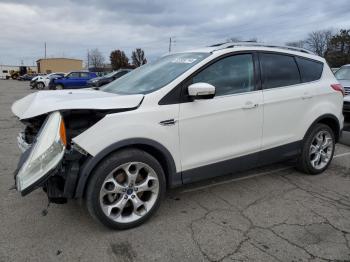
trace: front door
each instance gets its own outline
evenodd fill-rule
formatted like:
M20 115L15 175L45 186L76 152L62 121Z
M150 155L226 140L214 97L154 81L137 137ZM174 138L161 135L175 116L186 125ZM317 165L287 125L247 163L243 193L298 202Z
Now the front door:
M78 72L74 72L70 73L67 77L67 80L65 82L65 87L70 88L78 87L79 85L80 77L80 73Z
M180 104L179 121L181 159L184 183L198 180L232 172L245 167L255 165L262 140L263 111L262 106L262 91L257 89L255 84L254 59L252 53L233 55L219 59L196 74L187 82L191 83L206 82L216 87L216 94L214 98L184 103Z

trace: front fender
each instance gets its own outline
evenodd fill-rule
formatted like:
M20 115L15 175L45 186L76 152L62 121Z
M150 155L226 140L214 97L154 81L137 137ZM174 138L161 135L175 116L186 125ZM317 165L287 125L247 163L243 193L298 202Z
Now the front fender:
M181 174L176 172L175 162L172 156L168 150L164 146L157 142L149 139L141 138L133 138L131 139L124 140L113 144L104 149L95 156L93 157L89 157L84 163L80 169L79 174L79 178L76 190L75 197L79 198L83 197L85 189L87 185L90 176L95 167L107 156L113 152L126 147L141 146L143 145L148 146L160 152L165 158L168 172L167 177L169 186L172 187L182 184Z

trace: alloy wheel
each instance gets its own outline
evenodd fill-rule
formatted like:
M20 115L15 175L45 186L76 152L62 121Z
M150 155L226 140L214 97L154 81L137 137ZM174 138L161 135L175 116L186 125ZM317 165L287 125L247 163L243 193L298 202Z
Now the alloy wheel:
M136 221L147 214L153 207L159 195L159 181L155 171L147 164L140 162L130 162L119 166L106 176L100 191L100 205L103 212L107 217L116 222L123 223L128 223Z
M315 135L310 146L309 153L309 157L312 167L318 170L322 169L326 166L327 166L331 159L333 154L334 146L333 139L331 135L328 131L324 130L321 130Z

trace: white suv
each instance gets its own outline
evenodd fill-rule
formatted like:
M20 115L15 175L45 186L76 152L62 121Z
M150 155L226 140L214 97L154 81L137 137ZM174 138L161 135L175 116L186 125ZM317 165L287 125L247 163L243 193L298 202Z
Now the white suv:
M166 189L192 182L288 159L296 159L298 169L308 174L320 174L330 165L343 125L342 105L344 91L323 58L301 49L249 43L226 43L192 51L170 54L137 69L100 89L43 91L31 94L13 104L12 111L27 127L18 137L18 143L23 152L15 177L17 190L24 196L39 186L43 188L52 202L60 203L72 198L84 198L91 215L111 228L124 229L140 225L155 212Z
M38 89L44 89L47 87L48 87L50 80L53 78L61 77L65 75L65 73L57 72L55 73L51 73L47 75L40 75L32 79L32 81L31 81L33 86L31 87L34 87Z

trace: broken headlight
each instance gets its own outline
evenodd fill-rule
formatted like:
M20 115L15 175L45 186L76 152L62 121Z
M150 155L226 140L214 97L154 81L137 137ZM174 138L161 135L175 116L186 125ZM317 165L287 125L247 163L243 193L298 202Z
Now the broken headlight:
M59 112L54 112L50 114L39 132L37 137L30 150L28 157L20 168L16 177L16 182L17 190L22 192L27 190L42 179L59 164L63 157L66 146L66 132L63 118Z

